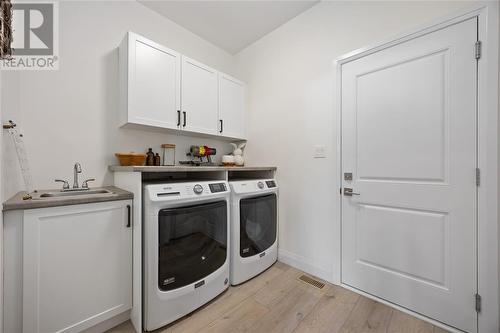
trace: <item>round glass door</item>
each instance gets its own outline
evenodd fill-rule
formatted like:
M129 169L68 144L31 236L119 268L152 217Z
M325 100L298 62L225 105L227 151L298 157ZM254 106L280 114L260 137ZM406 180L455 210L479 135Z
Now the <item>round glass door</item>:
M262 196L244 199L240 200L240 257L249 257L263 252L275 243L276 238L277 226L277 200L276 193Z
M223 265L226 260L227 252L227 201L221 201L193 206L159 210L158 219L158 259L158 285L160 290L167 291L191 284L209 275Z

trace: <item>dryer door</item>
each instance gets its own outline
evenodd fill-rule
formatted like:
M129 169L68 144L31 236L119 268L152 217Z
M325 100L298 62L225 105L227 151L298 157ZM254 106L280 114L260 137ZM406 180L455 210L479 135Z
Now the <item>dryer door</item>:
M222 200L217 202L192 206L159 210L158 220L158 259L158 286L161 291L167 291L191 284L207 276L218 269L225 263L227 255L227 202Z
M261 253L273 245L276 239L277 227L277 197L275 193L267 195L242 199L240 201L240 257L249 257Z

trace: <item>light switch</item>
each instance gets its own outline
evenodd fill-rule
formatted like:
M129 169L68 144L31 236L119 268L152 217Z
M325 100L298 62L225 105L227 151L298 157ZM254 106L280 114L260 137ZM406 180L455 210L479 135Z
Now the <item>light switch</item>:
M326 158L326 147L322 145L315 145L317 146L313 146L313 158Z

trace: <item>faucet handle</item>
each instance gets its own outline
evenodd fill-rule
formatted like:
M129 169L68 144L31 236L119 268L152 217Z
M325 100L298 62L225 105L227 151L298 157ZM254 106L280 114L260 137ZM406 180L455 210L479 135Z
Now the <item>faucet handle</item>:
M89 178L91 179L84 180L82 184L82 188L86 188L87 189L89 188L88 183L88 182L92 181L96 181L95 180L94 178Z
M65 190L69 189L69 185L68 181L60 179L56 179L53 181L58 182L62 182L63 184L63 190Z

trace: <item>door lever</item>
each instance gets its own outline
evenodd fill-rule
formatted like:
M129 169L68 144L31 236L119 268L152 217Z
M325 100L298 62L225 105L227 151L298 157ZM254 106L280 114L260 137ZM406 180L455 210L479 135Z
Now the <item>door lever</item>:
M353 192L353 189L351 188L344 187L343 192L344 192L344 196L347 196L360 195L360 193Z

